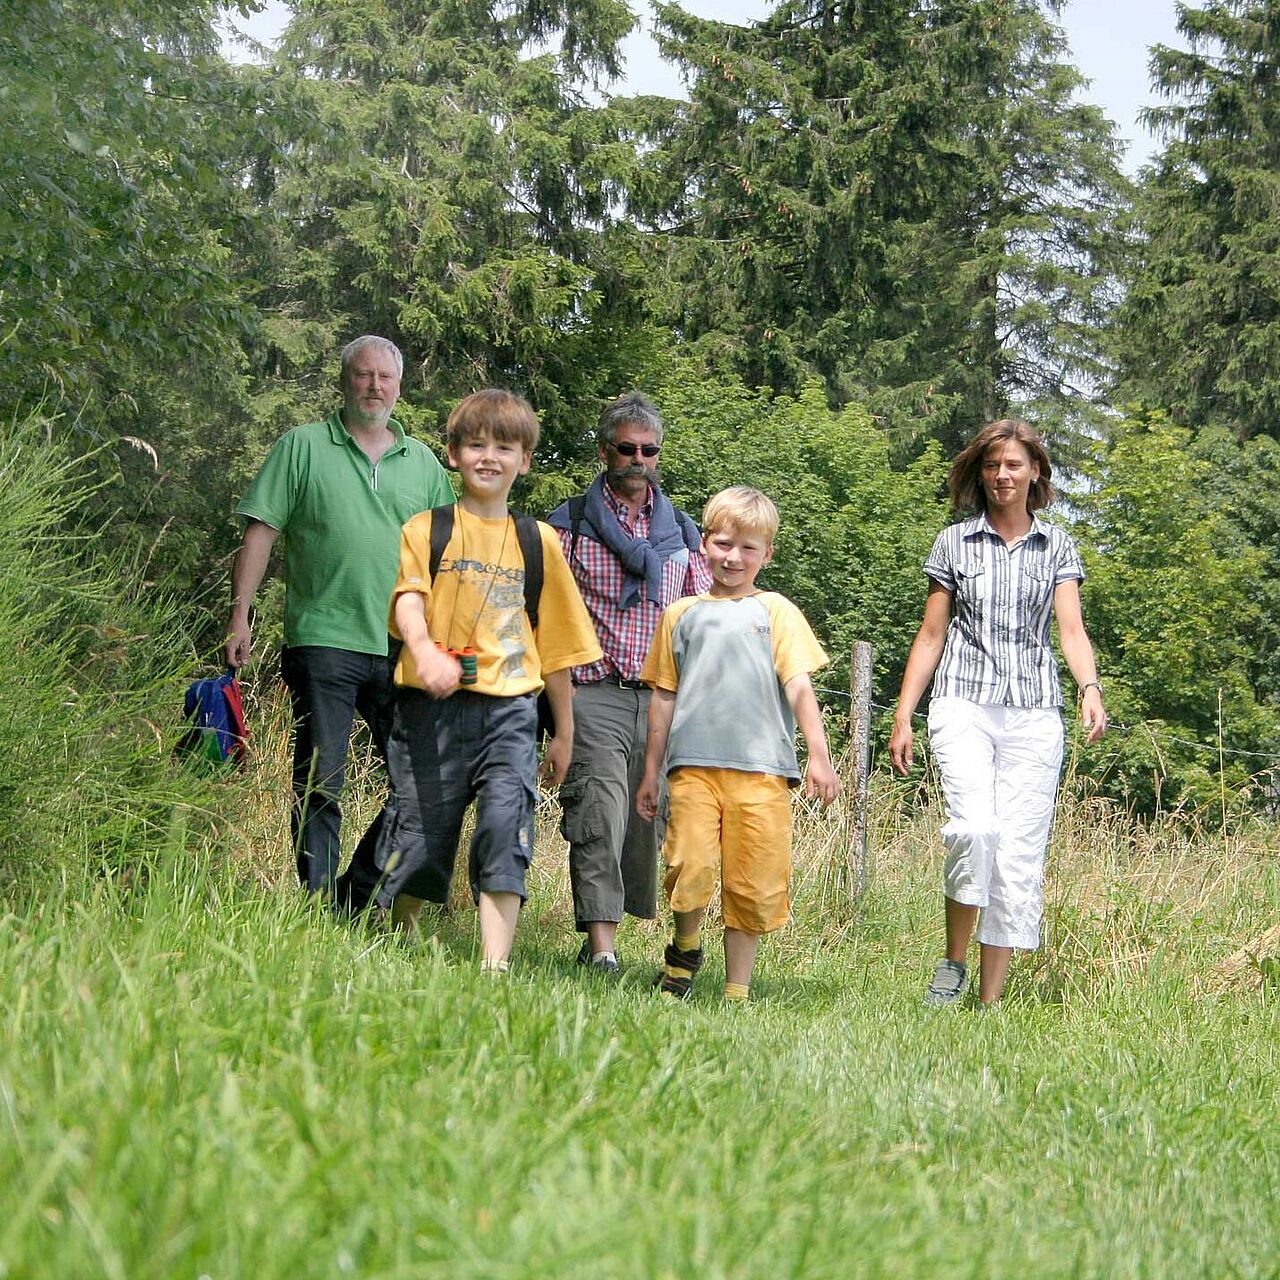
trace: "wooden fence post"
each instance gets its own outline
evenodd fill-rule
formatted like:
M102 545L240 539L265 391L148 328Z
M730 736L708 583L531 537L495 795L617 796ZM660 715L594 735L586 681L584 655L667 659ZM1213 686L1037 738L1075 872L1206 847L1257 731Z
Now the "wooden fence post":
M849 781L850 799L853 806L854 820L853 838L849 852L849 882L856 898L860 898L867 888L868 874L868 820L871 704L873 649L869 642L858 641L854 644L851 665L851 695L850 718L852 761L852 776Z

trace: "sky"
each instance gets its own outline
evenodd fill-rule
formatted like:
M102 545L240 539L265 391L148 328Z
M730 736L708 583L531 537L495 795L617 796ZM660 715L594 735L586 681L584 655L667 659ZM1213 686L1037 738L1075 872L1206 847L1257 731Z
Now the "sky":
M1073 62L1091 83L1085 98L1101 106L1127 144L1126 167L1134 173L1158 144L1137 120L1140 109L1158 102L1149 85L1148 63L1151 44L1181 44L1175 29L1175 0L1067 0L1058 19L1067 34ZM613 92L656 93L665 96L683 96L683 87L673 67L662 61L648 32L649 12L644 0L630 0L632 9L643 13L642 25L625 43L626 79L613 87ZM685 9L700 16L744 23L761 18L773 7L772 0L681 0ZM279 34L289 14L282 0L269 0L263 11L242 27L254 38L267 44Z

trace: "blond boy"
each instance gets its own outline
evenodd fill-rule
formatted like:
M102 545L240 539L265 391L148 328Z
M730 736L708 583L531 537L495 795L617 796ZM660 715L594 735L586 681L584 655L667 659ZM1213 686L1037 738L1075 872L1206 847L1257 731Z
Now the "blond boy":
M747 1000L760 936L784 925L790 916L791 815L790 790L801 781L793 735L798 724L807 744L806 794L830 804L840 790L809 674L828 661L801 612L780 594L757 590L755 577L771 561L779 520L775 504L760 491L740 485L714 494L703 511L703 546L714 582L708 594L679 600L665 610L640 677L655 688L650 710L644 779L637 794L637 811L647 819L656 814L661 774L667 773L670 813L664 849L665 883L676 927L658 983L664 995L686 999L703 958L700 927L720 876L728 1000Z
M529 469L538 434L538 421L527 401L508 391L490 388L470 395L457 406L448 421L448 461L462 476L462 494L452 512L452 532L432 572L431 533L438 511L424 511L406 523L401 534L400 566L391 601L391 632L404 640L395 675L397 690L388 761L397 802L383 862L388 871L377 901L384 906L394 901L394 919L412 930L425 901L446 902L464 813L474 800L477 817L469 857L469 877L479 916L482 968L495 973L506 970L532 852L537 775L535 698L544 685L555 715L556 732L547 747L543 771L558 785L569 766L573 734L571 667L600 658L600 646L553 529L538 523L544 578L534 628L524 599L525 565L519 533L506 505L512 484ZM474 652L476 673L466 672L456 653Z

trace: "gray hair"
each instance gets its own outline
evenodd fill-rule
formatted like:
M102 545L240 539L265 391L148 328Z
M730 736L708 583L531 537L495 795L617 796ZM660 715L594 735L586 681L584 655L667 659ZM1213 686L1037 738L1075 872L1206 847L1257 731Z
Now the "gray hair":
M601 413L598 423L598 443L608 446L614 443L618 430L624 426L633 424L650 430L654 433L657 443L662 444L664 429L661 417L656 407L645 395L638 391L630 391L621 395L607 405Z
M391 355L396 365L397 378L403 376L403 356L398 347L388 339L377 335L366 334L356 338L344 346L341 351L341 377L345 384L350 364L357 355L367 347L373 347L382 352Z

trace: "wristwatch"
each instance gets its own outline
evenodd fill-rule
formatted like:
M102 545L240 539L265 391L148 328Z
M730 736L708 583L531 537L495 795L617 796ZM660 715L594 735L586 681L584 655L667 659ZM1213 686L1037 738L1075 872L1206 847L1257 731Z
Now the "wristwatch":
M1096 688L1101 696L1103 696L1103 687L1100 681L1094 680L1086 683L1078 687L1078 698L1082 699L1086 691L1090 688Z

